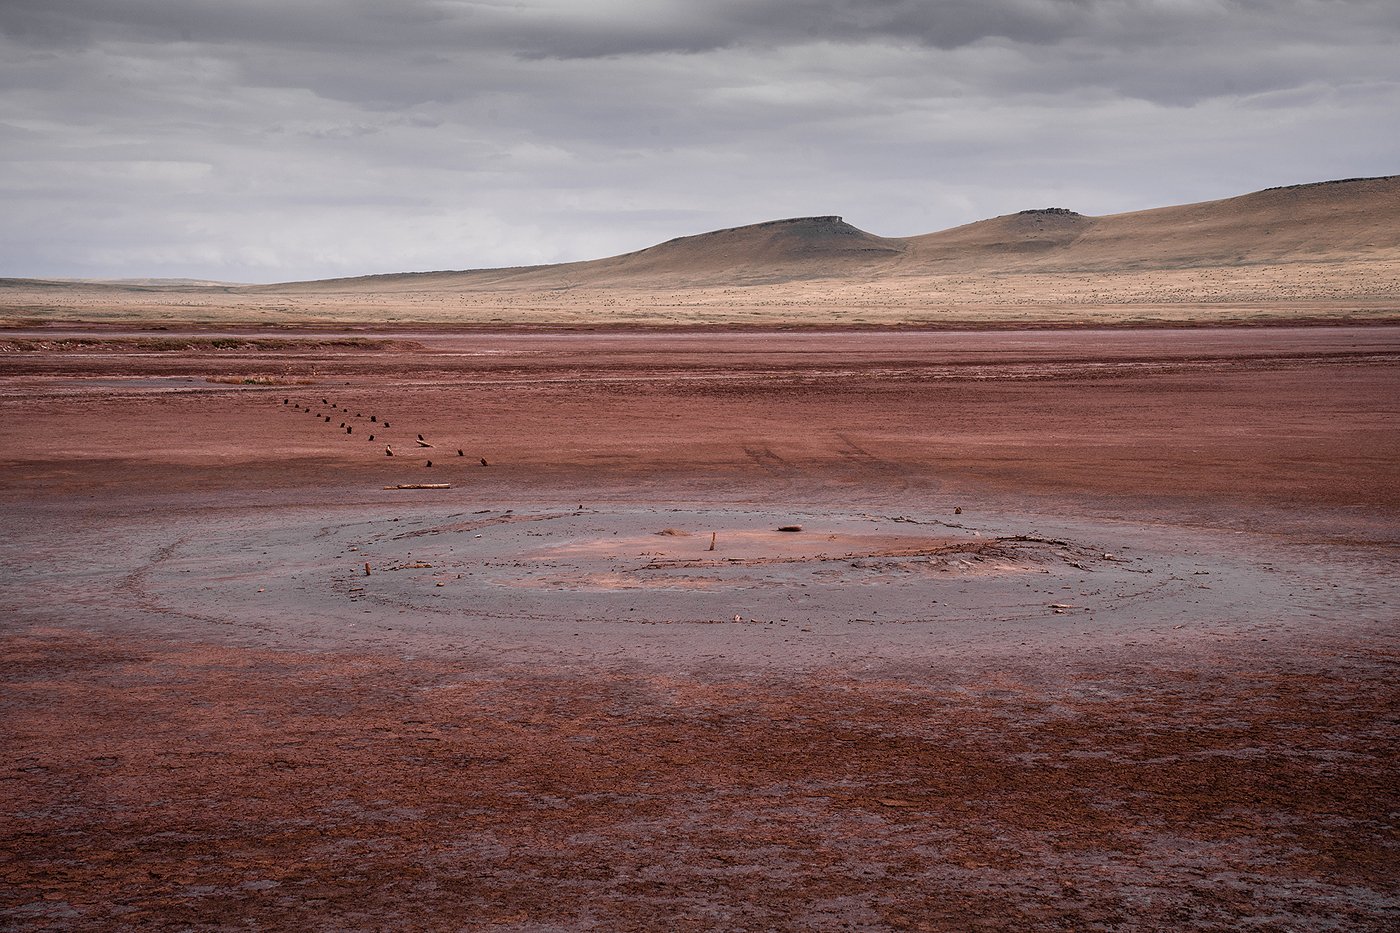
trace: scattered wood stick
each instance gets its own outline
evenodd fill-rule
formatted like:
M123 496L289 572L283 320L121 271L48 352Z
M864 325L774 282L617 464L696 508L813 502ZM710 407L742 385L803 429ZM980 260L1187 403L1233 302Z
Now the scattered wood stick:
M452 484L448 483L415 483L411 484L399 484L382 487L386 490L404 490L427 489L445 489L452 488Z

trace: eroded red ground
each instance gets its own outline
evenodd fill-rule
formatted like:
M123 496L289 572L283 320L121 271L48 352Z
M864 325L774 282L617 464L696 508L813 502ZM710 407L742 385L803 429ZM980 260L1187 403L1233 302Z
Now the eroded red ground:
M4 358L5 559L1 916L14 929L150 928L863 929L1391 929L1397 922L1395 608L1400 334L1387 328L1286 330L942 335L394 335L422 348L116 352L30 350ZM283 530L324 513L325 531L436 508L381 486L428 479L454 483L450 508L529 509L550 502L655 512L659 531L678 502L730 509L823 509L972 521L977 512L1059 514L1106 535L1163 533L1158 572L1184 540L1237 557L1251 572L1182 581L1214 588L1208 617L1190 618L1177 598L1137 603L1107 587L1098 619L1018 619L1010 642L1003 603L989 602L987 629L928 610L927 635L811 613L781 633L792 647L761 651L755 626L622 624L532 635L477 625L470 606L332 600L329 587L247 608L204 593L226 567L189 549L190 585L172 590L173 528ZM280 402L333 400L354 432ZM1257 588L1268 573L1309 583L1308 596ZM277 376L282 386L207 383L208 376ZM977 594L975 577L929 583ZM743 587L791 584L757 576Z

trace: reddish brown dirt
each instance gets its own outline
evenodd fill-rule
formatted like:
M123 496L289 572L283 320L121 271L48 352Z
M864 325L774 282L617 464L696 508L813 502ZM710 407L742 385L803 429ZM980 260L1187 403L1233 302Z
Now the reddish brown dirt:
M0 920L12 929L224 928L369 929L1392 929L1400 919L1396 848L1396 547L1400 510L1400 328L990 334L596 335L391 334L424 347L186 352L27 351L0 359L6 538L3 640ZM219 605L253 557L178 550L172 529L205 529L211 553L232 525L294 556L292 527L342 528L444 510L541 508L543 502L655 511L653 533L675 523L673 505L841 510L1003 522L1029 508L1108 537L1159 542L1159 577L1173 556L1227 554L1251 572L1188 578L1213 589L1210 616L1175 625L1181 602L1124 603L1111 630L1049 614L1006 639L990 602L986 630L959 616L942 635L823 615L761 658L754 627L617 625L531 634L478 625L469 606L448 613L342 600L249 576L247 603ZM380 488L428 478L455 483L448 500ZM329 424L282 399L350 408ZM277 377L287 386L211 384L205 376ZM384 627L372 642L349 634L372 623ZM858 644L834 637L860 622L863 634ZM934 585L970 591L972 576Z
M161 483L247 486L426 478L404 468L434 459L434 478L485 483L601 486L658 483L668 491L779 481L799 499L812 484L975 489L1177 500L1228 516L1233 503L1342 508L1393 515L1400 503L1400 434L1395 429L1400 327L932 334L577 334L524 336L406 332L396 336L426 346L422 352L326 351L320 334L305 352L152 353L26 352L3 357L12 393L5 401L7 483L60 491L66 482L126 484L164 466L179 467ZM280 410L288 396L319 409L321 397L335 401L330 423ZM286 385L240 387L205 381L208 377L282 380ZM412 446L419 432L438 445L431 451ZM383 457L383 442L395 444L397 460Z
M809 678L756 679L731 669L701 679L651 671L537 670L379 657L268 653L38 631L10 640L5 657L11 769L6 781L11 917L27 925L355 927L694 929L1232 928L1262 916L1288 919L1264 928L1382 929L1387 911L1377 892L1393 891L1394 841L1376 821L1394 801L1393 685L1366 668L1317 657L1258 657L1218 651L1187 661L1118 656L1110 663L1048 670L1043 658L989 670L927 668L863 680L834 669Z

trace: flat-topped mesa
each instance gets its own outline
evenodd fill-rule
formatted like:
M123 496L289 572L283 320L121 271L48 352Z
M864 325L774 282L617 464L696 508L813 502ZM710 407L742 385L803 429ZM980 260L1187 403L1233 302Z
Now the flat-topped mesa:
M961 271L1019 268L1027 262L1039 262L1046 256L1060 253L1068 249L1095 223L1095 219L1066 208L1051 207L1024 210L936 233L908 238L910 264L938 270Z
M900 252L901 248L898 241L875 236L846 223L840 215L821 216L788 218L717 230L673 239L628 255L639 256L677 247L707 247L718 244L733 245L784 245L794 253L793 258L801 258L797 253L818 249L825 243L840 250L852 247L883 252Z
M734 281L748 284L856 272L898 258L907 248L903 240L878 237L847 223L837 214L768 221L673 239L646 249L598 262L591 271L604 275L629 278L661 277L670 282Z
M1280 191L1296 191L1321 188L1329 186L1348 185L1371 182L1392 182L1400 179L1400 175L1357 177L1270 187L1257 193Z
M824 224L837 225L845 225L843 217L836 215L825 215L820 216L785 218L749 225L760 228L766 227L788 225L820 225ZM743 227L727 229L744 229Z

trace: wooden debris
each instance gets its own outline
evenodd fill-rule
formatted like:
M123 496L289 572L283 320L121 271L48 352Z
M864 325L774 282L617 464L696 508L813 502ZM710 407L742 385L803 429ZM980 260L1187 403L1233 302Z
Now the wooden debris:
M413 483L409 484L399 484L382 487L386 490L410 490L433 489L447 489L452 488L452 484L448 483Z

